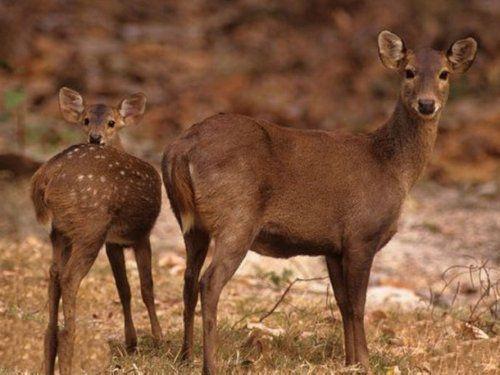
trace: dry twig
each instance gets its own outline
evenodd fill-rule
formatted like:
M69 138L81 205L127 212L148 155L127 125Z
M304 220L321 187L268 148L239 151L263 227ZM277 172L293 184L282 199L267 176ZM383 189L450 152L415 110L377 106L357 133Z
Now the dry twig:
M284 292L275 304L270 310L260 317L259 322L261 322L267 318L274 313L274 312L277 308L282 302L286 296L290 291L294 284L298 282L304 282L317 281L324 280L328 278L327 276L323 276L325 277L311 278L307 279L299 278L294 279L287 287Z

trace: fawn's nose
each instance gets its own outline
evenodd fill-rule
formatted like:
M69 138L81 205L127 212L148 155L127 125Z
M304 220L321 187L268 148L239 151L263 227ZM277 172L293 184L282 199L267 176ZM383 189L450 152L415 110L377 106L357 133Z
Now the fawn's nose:
M102 139L102 136L98 134L90 134L89 137L89 142L93 144L100 144Z
M428 115L433 114L435 111L436 106L435 104L435 100L431 99L419 99L418 102L418 109L421 114Z

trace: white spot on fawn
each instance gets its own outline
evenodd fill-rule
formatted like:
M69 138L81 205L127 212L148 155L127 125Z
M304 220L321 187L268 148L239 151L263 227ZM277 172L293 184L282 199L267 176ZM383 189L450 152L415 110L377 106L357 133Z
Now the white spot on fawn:
M83 175L79 175L77 179L80 181L83 180L84 176Z
M121 175L125 175L125 171L123 170L121 170L120 173Z
M97 193L97 189L94 189L93 192L94 197Z
M89 179L93 179L93 175L92 174L88 174L87 176Z
M104 183L106 180L107 179L103 176L101 176L100 179L100 181Z
M80 158L82 158L86 156L86 153L82 153L79 157Z

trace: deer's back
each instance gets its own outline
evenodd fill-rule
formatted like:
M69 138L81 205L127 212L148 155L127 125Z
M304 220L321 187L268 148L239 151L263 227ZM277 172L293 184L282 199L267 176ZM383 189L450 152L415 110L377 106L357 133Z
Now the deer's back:
M125 243L132 242L149 233L159 213L161 202L161 185L159 175L151 165L135 157L111 147L85 144L69 147L54 157L42 166L33 178L33 189L35 195L36 189L43 190L43 198L52 219L52 224L71 238L83 238L105 235L109 242Z

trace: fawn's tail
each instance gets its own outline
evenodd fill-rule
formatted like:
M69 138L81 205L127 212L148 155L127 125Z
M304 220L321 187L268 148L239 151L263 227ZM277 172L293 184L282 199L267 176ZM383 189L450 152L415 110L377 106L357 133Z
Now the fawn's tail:
M49 221L50 217L50 211L47 205L45 198L45 191L49 182L49 178L43 165L42 167L38 169L31 179L31 197L34 207L37 219L40 223L45 224Z

